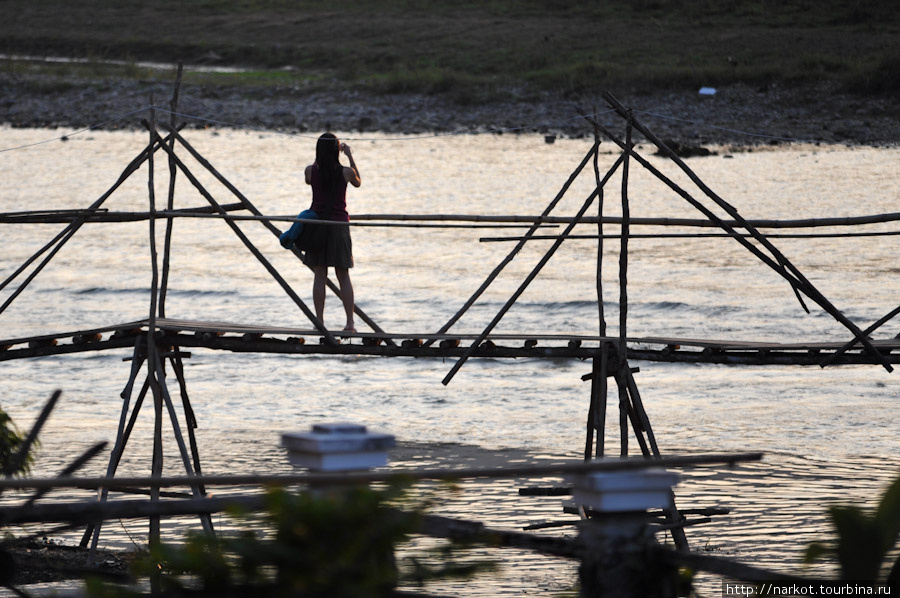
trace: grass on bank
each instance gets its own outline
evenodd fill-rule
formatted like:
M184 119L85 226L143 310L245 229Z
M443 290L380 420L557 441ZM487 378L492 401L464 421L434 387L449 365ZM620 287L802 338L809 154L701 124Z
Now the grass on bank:
M473 103L515 90L519 95L549 91L577 94L611 88L635 92L743 83L760 87L829 81L862 94L900 91L900 50L896 46L900 17L893 0L736 0L726 3L709 0L608 0L602 3L573 0L501 0L442 2L434 0L362 0L354 2L267 0L121 1L87 0L75 4L59 0L6 0L0 30L0 51L9 55L52 55L91 58L93 64L53 65L2 61L2 71L26 77L36 72L75 85L86 79L121 78L141 80L171 79L171 74L137 66L143 61L247 67L242 72L186 72L187 84L243 87L324 89L338 84L383 93L407 92L446 94L461 103ZM100 64L110 59L125 62L116 66Z

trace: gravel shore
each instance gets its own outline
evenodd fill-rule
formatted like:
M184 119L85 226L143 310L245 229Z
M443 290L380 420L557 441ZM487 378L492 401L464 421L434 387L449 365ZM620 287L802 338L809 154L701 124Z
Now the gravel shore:
M454 132L525 132L572 137L592 135L590 126L581 116L584 112L595 113L601 122L621 132L621 121L600 96L578 98L510 92L498 100L466 106L441 95L403 94L385 95L345 89L329 92L295 89L199 88L186 86L181 89L178 112L192 116L191 126L236 127L266 130L368 132L411 134ZM900 144L900 98L891 96L860 96L820 87L752 89L743 85L716 89L714 95L670 91L633 95L611 92L660 138L689 146L722 145L736 148L795 142L813 142L879 146ZM137 128L147 112L131 114L154 103L167 109L172 92L171 85L138 81L66 82L39 82L16 75L0 74L0 123L16 127Z

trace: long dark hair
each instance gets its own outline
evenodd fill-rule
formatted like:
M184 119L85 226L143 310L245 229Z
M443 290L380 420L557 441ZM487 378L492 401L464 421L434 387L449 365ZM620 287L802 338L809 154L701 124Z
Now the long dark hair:
M325 191L330 199L335 199L340 187L340 183L343 179L343 168L339 161L339 142L335 135L331 133L324 133L319 137L316 147L316 158L315 162Z

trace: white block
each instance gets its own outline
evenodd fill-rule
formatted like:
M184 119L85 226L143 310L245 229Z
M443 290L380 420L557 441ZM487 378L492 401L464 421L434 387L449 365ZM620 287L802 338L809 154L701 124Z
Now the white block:
M646 511L652 509L670 509L673 503L671 489L666 490L605 492L592 492L576 489L572 492L575 503L602 512L623 512Z
M365 426L352 423L325 423L313 425L310 432L282 434L281 445L288 450L288 457L292 465L308 468L319 471L340 471L361 470L386 465L388 461L387 449L396 445L394 435L368 432Z
M362 432L326 432L286 433L282 434L282 446L291 451L316 452L346 452L383 451L396 445L394 435L366 432Z
M573 497L576 503L586 506L598 511L611 512L642 511L659 508L666 509L673 507L672 488L679 480L678 474L659 468L647 468L647 469L612 472L601 472L576 476L573 485Z
M577 476L574 481L574 487L592 491L614 491L637 490L669 489L678 483L679 477L677 473L667 471L659 467L636 470L609 472L599 472Z
M308 468L315 471L328 472L363 470L387 465L389 459L387 452L358 452L336 453L313 453L292 451L288 453L289 462L294 466Z

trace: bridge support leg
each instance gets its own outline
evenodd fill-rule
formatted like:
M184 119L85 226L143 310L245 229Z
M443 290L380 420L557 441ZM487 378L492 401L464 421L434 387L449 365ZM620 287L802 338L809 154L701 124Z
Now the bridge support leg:
M607 406L607 380L609 376L615 380L619 397L620 419L621 457L627 457L629 436L632 431L645 458L652 459L662 457L631 369L626 360L622 360L620 365L609 367L610 363L617 364L619 361L616 355L610 355L607 359L595 358L590 377L592 381L585 453L585 460L590 460L592 452L596 454L596 458L604 458L604 441L605 413ZM671 531L676 547L680 550L689 550L686 536L682 527L673 527ZM682 517L676 508L673 494L672 508L667 511L667 520L672 523L681 523ZM592 451L595 429L597 437L596 451Z

